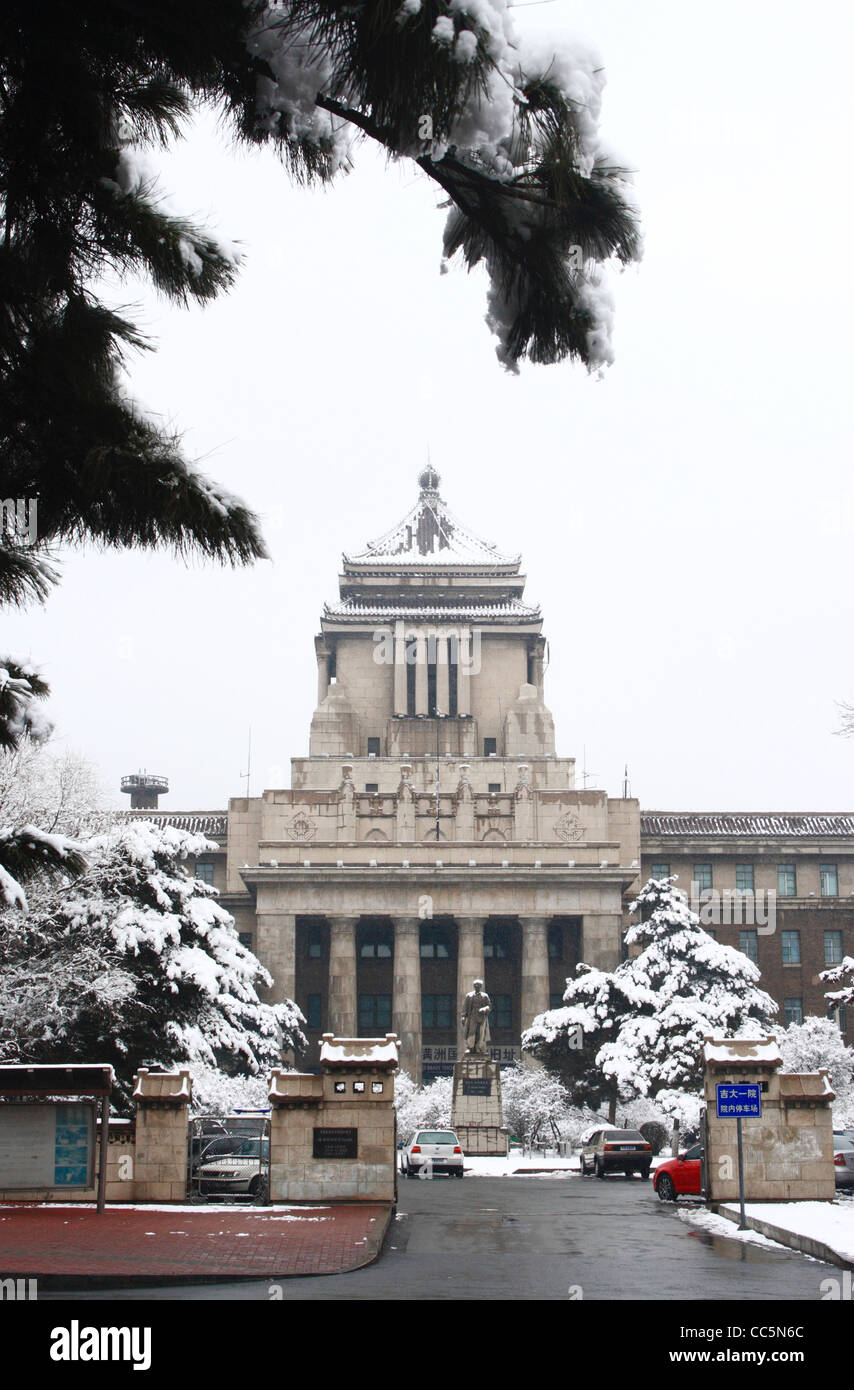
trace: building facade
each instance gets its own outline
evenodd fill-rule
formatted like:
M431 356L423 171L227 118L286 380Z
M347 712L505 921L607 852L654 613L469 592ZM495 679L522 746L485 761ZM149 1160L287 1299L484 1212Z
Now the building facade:
M519 556L504 555L452 516L439 491L439 475L429 467L420 472L416 504L400 523L357 555L344 555L336 599L324 607L315 644L318 688L307 757L292 758L291 787L231 800L226 813L154 813L173 824L204 831L219 847L196 870L217 887L239 930L274 978L272 998L294 998L307 1018L312 1057L323 1031L345 1036L400 1035L402 1066L418 1079L449 1072L462 1049L458 1002L478 976L492 999L492 1055L506 1063L520 1056L520 1034L537 1014L560 1003L566 980L580 960L610 970L623 958L627 903L647 876L675 872L686 889L696 881L703 902L726 902L729 889L763 906L768 887L777 893L775 926L722 911L706 927L756 960L788 1020L826 1011L818 972L854 947L854 816L712 816L641 812L637 800L576 786L574 760L556 755L553 719L545 703L542 615L526 598Z

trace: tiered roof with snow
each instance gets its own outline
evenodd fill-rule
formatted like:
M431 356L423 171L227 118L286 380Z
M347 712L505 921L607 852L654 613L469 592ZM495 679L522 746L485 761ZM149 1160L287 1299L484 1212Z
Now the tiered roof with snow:
M324 606L323 621L324 630L341 624L391 622L403 618L441 622L474 621L540 627L540 608L523 602L525 576L520 574L520 556L503 553L496 545L482 539L453 515L439 492L440 476L430 465L418 474L419 495L415 504L400 522L360 552L344 555L339 600Z

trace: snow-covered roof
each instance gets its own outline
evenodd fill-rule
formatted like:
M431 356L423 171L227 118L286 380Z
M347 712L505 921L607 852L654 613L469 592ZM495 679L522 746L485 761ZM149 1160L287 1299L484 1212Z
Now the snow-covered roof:
M823 1070L817 1073L780 1073L779 1080L781 1097L785 1100L794 1101L804 1099L832 1101L835 1097L827 1071Z
M176 1072L151 1072L146 1068L140 1067L135 1077L134 1089L132 1095L134 1100L151 1103L180 1105L192 1099L192 1080L188 1069L182 1069Z
M223 836L227 835L227 812L162 812L154 810L126 812L127 819L152 821L159 826L165 825L197 834Z
M485 619L539 621L541 614L539 607L529 605L515 599L493 604L482 604L428 605L424 604L376 603L366 604L350 598L324 605L323 617L355 621L392 621L400 619L429 619L437 621Z
M641 812L641 834L648 836L690 836L694 835L735 837L739 836L836 837L854 837L854 814L802 813L699 813Z
M369 543L365 551L344 555L345 565L380 566L391 568L433 566L517 566L521 557L504 554L493 544L479 538L452 514L438 492L440 477L436 470L428 466L419 475L420 495L414 506L398 524L379 538Z
M704 1059L706 1064L714 1067L727 1066L737 1066L754 1067L758 1065L776 1067L782 1064L782 1058L775 1036L754 1039L746 1038L727 1038L723 1039L707 1038L704 1043Z
M324 1033L322 1037L320 1052L320 1064L325 1067L376 1067L389 1070L398 1066L398 1039L396 1034L388 1034L384 1038L336 1038L330 1033Z

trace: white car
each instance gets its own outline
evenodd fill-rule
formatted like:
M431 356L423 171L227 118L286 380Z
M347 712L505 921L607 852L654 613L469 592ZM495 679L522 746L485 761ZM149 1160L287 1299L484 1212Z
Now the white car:
M196 1174L201 1195L220 1193L245 1194L256 1198L264 1194L269 1176L270 1140L238 1135L215 1140L204 1153Z
M464 1176L464 1161L463 1152L455 1133L449 1130L419 1130L401 1154L401 1171L408 1177L429 1177L439 1172L460 1178Z

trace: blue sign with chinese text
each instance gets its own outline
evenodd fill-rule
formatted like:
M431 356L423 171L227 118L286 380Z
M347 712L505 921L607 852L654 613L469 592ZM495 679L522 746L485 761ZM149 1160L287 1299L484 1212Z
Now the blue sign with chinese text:
M761 1117L761 1083L723 1083L716 1086L717 1098L717 1116L723 1118L752 1118Z

